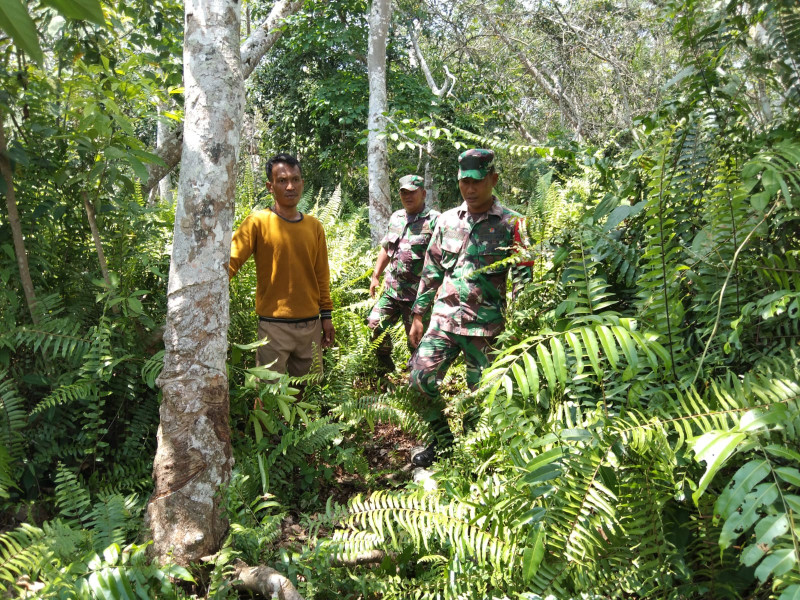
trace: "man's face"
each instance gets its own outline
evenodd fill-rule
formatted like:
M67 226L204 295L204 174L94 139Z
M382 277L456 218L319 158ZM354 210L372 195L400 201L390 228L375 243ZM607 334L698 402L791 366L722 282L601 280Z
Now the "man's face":
M468 207L469 212L477 214L488 211L493 202L492 192L497 182L499 174L493 171L481 180L466 177L459 180L459 186L461 194Z
M302 196L304 183L301 174L300 166L293 166L283 162L279 162L272 165L271 181L267 182L266 187L272 194L276 203L280 208L293 209L296 207Z
M417 214L423 210L425 204L426 192L425 188L418 188L413 191L403 188L401 188L400 193L401 202L408 215L413 215Z

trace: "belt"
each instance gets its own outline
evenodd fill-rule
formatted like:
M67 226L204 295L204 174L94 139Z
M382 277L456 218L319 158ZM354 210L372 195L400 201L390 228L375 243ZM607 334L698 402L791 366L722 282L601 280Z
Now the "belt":
M259 316L259 321L281 323L293 324L298 323L304 323L319 320L320 316L317 315L312 317L296 319L274 318Z

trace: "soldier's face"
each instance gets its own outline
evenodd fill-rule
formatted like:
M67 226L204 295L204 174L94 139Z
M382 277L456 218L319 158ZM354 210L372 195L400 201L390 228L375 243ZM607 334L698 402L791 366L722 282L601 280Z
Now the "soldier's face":
M303 188L303 181L299 166L294 166L280 162L274 164L272 168L271 181L267 182L266 187L272 194L276 203L283 208L295 208L302 196Z
M426 190L422 188L418 188L413 191L408 190L404 188L400 190L400 196L403 207L409 215L417 214L423 210L425 204Z
M492 193L498 179L499 174L496 171L479 180L468 177L459 180L459 186L461 194L468 207L469 212L477 214L488 211L492 204L493 200Z

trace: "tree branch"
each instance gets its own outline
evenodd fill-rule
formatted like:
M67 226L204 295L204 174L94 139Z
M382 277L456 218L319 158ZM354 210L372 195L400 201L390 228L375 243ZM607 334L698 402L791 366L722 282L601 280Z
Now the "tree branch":
M433 77L429 67L419 46L416 30L419 21L415 19L409 27L409 33L412 43L413 48L421 69L431 90L440 100L450 94L456 82L456 78L450 71L445 64L444 68L447 79L443 84L442 87L438 87Z
M268 17L262 22L251 36L242 44L240 50L242 63L243 77L246 80L263 57L272 47L282 34L280 26L287 17L297 12L302 5L302 1L279 0L274 6ZM180 161L183 144L183 131L182 126L169 134L162 145L157 146L155 154L164 161L165 165L149 164L148 169L149 175L148 179L142 186L142 193L145 197L154 186L170 172Z

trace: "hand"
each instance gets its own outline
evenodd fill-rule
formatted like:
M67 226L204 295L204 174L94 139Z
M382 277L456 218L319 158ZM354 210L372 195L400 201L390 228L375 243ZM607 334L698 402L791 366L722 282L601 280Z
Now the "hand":
M416 348L419 344L423 335L424 331L422 316L414 313L412 324L409 333L409 342L412 347Z
M333 345L335 336L335 330L332 323L332 319L322 319L322 329L323 333L322 340L322 347L325 348L331 347Z
M377 290L380 285L380 283L379 278L375 275L373 275L371 280L371 284L369 289L369 293L370 297L374 298Z

